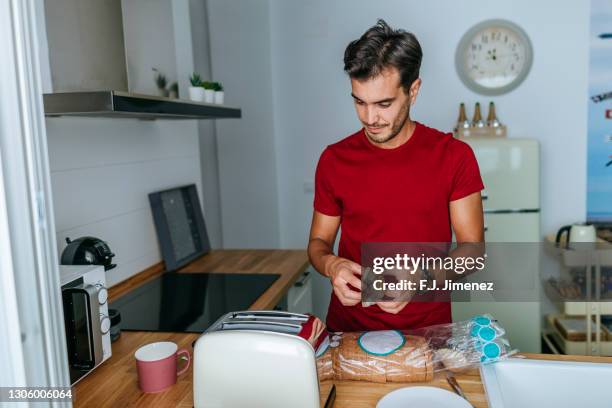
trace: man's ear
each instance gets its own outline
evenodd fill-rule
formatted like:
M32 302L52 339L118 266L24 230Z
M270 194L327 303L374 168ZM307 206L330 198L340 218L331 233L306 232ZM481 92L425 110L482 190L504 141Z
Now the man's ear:
M422 82L420 78L418 78L411 84L409 92L410 105L414 104L418 95L420 88Z

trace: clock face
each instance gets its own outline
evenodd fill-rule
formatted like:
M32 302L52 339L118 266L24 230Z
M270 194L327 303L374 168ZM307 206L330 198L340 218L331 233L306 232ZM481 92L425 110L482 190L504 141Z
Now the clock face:
M501 20L494 20L481 23L469 30L463 37L457 49L456 58L456 65L460 77L467 86L473 90L482 94L493 95L507 92L519 85L526 76L531 66L532 52L530 41L522 29L512 23Z

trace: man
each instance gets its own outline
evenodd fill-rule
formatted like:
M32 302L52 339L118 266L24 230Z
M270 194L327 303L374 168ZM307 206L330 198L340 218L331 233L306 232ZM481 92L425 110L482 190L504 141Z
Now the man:
M327 319L329 329L335 331L350 331L417 328L434 324L451 322L450 302L414 302L404 301L380 302L368 307L361 305L361 244L368 242L450 242L453 230L458 243L484 241L482 206L480 192L483 186L476 160L470 146L452 137L410 119L410 107L415 103L421 84L419 73L422 56L421 47L415 36L402 30L393 30L382 19L348 46L344 55L344 68L351 80L352 93L358 117L363 126L361 130L326 148L321 155L316 171L314 208L308 251L311 262L318 272L330 278L333 289ZM334 255L333 246L340 226L342 227L338 255Z

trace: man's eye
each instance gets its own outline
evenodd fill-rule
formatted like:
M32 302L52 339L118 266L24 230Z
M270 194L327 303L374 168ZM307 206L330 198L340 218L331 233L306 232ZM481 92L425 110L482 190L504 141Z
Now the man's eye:
M355 100L355 103L359 105L363 105L364 103L364 102L359 100Z
M380 103L379 106L383 108L387 108L390 107L391 103Z

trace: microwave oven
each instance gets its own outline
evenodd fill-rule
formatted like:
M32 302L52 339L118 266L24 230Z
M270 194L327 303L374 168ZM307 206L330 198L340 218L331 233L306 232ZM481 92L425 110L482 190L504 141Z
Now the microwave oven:
M105 270L103 265L60 265L60 275L68 359L71 385L73 385L88 374L103 362L111 357L110 322L107 299L108 295L105 278Z

